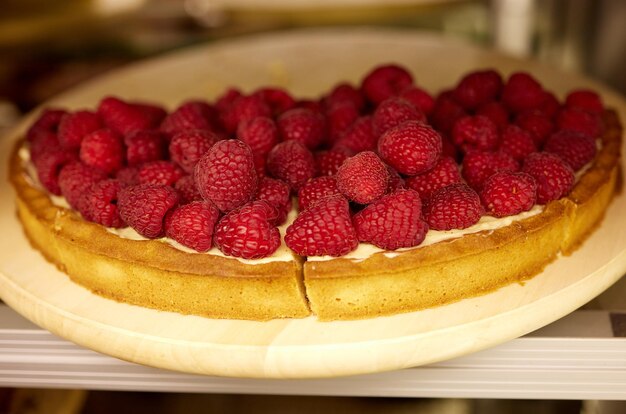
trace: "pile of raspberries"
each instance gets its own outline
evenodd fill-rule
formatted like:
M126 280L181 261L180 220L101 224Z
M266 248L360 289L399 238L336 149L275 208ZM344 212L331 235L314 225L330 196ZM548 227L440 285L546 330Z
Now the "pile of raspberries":
M213 102L189 99L170 113L159 105L124 100L110 96L102 99L95 110L45 109L26 133L31 157L41 184L52 194L63 196L85 219L112 228L130 226L146 239L168 237L201 253L215 246L226 255L247 259L268 257L282 244L278 226L284 223L295 201L299 214L286 230L283 242L299 256L346 255L364 241L389 250L420 245L428 230L466 229L485 215L500 217L515 215L568 194L575 182L575 173L595 158L597 138L603 134L603 103L596 92L581 89L570 92L562 103L527 72L516 72L506 78L492 69L469 72L452 88L433 96L416 85L409 70L393 63L371 69L358 86L342 82L317 99L298 99L280 87L264 87L247 94L231 87Z

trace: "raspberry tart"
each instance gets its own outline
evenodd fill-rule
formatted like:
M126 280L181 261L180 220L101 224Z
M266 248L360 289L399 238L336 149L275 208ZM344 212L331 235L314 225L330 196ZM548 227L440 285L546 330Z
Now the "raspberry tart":
M104 297L140 306L214 318L263 320L315 316L320 320L359 319L414 311L477 296L532 277L562 254L571 254L599 224L617 188L622 131L618 118L594 91L578 88L559 100L529 73L518 72L505 76L492 68L472 71L435 96L416 83L409 69L392 63L374 67L358 84L341 82L314 99L296 97L285 89L267 86L246 93L231 87L213 101L189 100L168 111L158 104L103 97L96 108L43 110L13 152L10 178L17 192L17 213L33 246L77 283Z

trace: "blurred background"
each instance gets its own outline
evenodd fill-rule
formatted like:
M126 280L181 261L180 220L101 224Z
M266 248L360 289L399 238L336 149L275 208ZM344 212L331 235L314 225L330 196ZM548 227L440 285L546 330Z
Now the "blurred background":
M414 28L456 37L515 56L537 59L564 70L580 72L603 82L626 95L626 0L489 0L478 1L444 0L97 0L0 0L0 133L25 113L54 95L97 75L129 63L190 45L239 36L317 26L380 26ZM296 407L303 414L316 412L461 413L561 413L598 412L592 402L568 401L404 400L396 399L197 395L0 389L0 413L96 413L235 412L249 412L253 406L258 413L293 412Z

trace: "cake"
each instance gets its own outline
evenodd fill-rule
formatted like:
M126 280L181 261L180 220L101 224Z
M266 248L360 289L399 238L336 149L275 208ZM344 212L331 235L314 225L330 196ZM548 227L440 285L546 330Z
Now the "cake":
M505 79L494 69L475 70L435 97L416 85L408 69L387 63L371 70L358 87L343 82L315 100L295 99L284 89L265 87L246 94L232 87L213 102L189 100L170 112L155 104L104 97L96 109L71 110L46 108L15 147L10 166L10 178L17 195L17 215L31 244L70 278L96 294L133 305L212 318L263 320L315 316L320 320L362 319L420 310L487 293L512 283L523 283L561 255L569 255L597 228L618 186L622 129L617 117L592 90L573 90L561 102L528 73L516 72Z

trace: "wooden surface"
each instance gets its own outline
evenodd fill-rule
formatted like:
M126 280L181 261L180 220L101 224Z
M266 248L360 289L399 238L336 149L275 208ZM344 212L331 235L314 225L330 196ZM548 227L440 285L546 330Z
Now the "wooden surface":
M58 335L99 352L146 365L193 373L246 377L277 378L327 377L392 370L438 361L477 351L525 334L568 314L606 289L626 272L626 236L624 232L626 201L624 193L614 200L602 225L575 255L558 260L525 285L512 285L488 295L421 312L360 321L320 323L314 318L263 322L216 320L156 311L118 303L96 296L71 282L30 248L14 215L13 194L6 179L8 149L30 120L28 116L20 126L2 141L0 228L0 298L28 319ZM618 109L622 119L626 119L626 104L619 96L589 80L531 62L515 60L454 41L413 32L358 30L344 31L309 31L239 40L200 47L119 70L54 99L51 104L74 108L93 107L104 94L115 94L128 98L155 100L172 106L189 97L213 97L232 84L246 90L269 84L286 86L297 95L315 96L342 79L358 81L373 65L393 61L407 65L414 73L418 84L432 91L451 85L467 70L495 65L505 73L518 69L529 70L558 94L580 85L600 89L607 104Z

